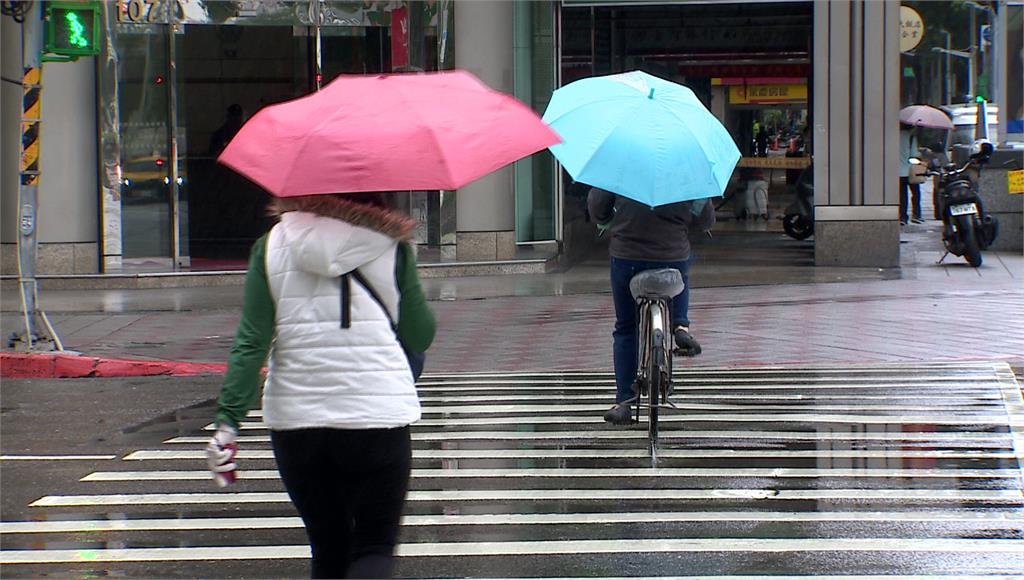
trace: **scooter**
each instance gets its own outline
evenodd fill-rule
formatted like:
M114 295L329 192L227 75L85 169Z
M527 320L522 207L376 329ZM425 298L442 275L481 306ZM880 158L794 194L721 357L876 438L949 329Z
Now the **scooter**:
M787 207L783 222L783 226L786 234L798 240L805 240L814 234L814 198L813 165L808 165L800 175L795 185L796 189L796 200Z
M990 160L993 150L992 144L987 140L978 140L972 144L968 161L960 169L951 163L943 167L938 159L932 160L934 164L925 174L939 177L939 184L934 193L936 213L943 223L942 238L946 250L937 263L942 263L948 254L964 257L973 268L982 265L981 251L988 248L998 236L998 220L986 213L978 193L977 181L974 172L980 172L982 166ZM918 159L910 159L911 164L921 164Z

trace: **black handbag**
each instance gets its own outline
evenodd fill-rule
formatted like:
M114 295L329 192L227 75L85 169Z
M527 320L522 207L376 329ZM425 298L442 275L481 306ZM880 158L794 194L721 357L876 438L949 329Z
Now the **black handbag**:
M349 324L349 289L350 279L354 279L363 286L371 297L382 309L406 356L414 381L418 380L424 370L425 362L425 352L409 351L398 336L398 328L396 323L392 320L389 312L378 294L358 269L341 275L342 327L347 328Z

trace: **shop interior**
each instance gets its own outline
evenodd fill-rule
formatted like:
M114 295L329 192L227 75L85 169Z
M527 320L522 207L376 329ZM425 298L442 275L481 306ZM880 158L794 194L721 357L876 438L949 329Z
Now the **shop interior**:
M812 69L811 55L813 14L811 2L739 3L669 3L657 5L601 3L577 4L569 0L562 7L561 85L589 76L641 70L690 87L733 136L743 156L723 197L715 199L718 221L715 232L783 232L783 219L797 197L797 180L810 163L810 124ZM582 204L586 189L566 182L566 204Z

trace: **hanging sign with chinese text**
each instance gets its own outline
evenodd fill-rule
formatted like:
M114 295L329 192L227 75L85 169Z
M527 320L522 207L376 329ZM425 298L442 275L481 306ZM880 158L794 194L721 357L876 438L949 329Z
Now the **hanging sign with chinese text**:
M761 104L806 103L808 98L807 84L746 84L744 85L733 85L729 87L729 103L734 105Z
M900 8L900 52L909 52L918 46L922 40L924 35L924 24L921 15L914 9L903 4Z

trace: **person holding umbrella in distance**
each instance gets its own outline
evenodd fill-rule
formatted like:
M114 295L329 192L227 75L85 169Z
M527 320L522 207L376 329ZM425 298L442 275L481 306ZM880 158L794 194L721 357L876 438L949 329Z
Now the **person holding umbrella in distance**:
M215 434L206 445L207 463L215 481L223 487L236 481L238 429L259 392L261 367L268 365L261 406L282 481L303 522L311 547L313 578L381 578L393 574L393 557L412 464L409 427L422 413L414 384L419 358L435 337L435 321L422 293L409 240L415 221L392 210L383 192L458 188L498 168L557 142L559 138L529 109L511 97L492 91L464 70L447 73L340 77L315 94L260 110L241 129L218 159L273 194L271 209L280 221L253 246L245 284L244 306L218 403Z
M900 189L899 201L900 205L899 212L900 225L905 225L910 221L916 224L923 223L921 203L921 192L920 185L912 171L912 167L909 161L911 157L919 156L918 149L917 129L913 126L901 122L900 127L900 177L899 181ZM909 214L908 210L912 207L913 217L908 219Z
M900 110L899 170L900 168L899 215L900 225L905 225L909 222L917 224L924 223L921 206L921 192L920 185L924 180L923 176L919 175L917 167L910 164L909 159L920 155L918 127L937 129L948 131L954 128L953 123L945 113L939 109L926 105L911 105ZM912 208L912 214L907 210Z
M622 425L632 423L630 403L636 394L633 383L637 373L638 339L636 305L629 287L634 274L647 270L673 267L681 273L685 289L671 300L670 309L677 351L690 357L701 353L701 346L690 333L688 272L694 259L688 237L691 232L708 231L715 222L714 209L707 198L721 196L741 155L729 133L688 88L639 71L578 80L556 91L543 117L562 138L564 143L549 148L574 180L593 186L588 195L588 209L593 220L610 231L611 284L616 320L612 335L616 390L615 404L603 415L606 422Z

